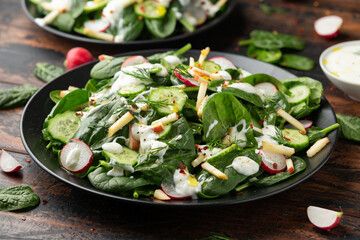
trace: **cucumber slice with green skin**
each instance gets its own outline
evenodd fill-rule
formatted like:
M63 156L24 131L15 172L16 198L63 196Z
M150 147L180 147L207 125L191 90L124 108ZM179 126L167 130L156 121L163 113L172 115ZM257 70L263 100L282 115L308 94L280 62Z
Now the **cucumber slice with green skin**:
M294 148L296 152L300 151L309 146L309 138L307 135L303 134L301 134L299 130L295 129L283 129L282 132L283 137L288 141L286 145Z
M53 138L62 141L63 143L67 143L76 131L80 125L80 120L81 120L79 116L77 116L75 111L67 111L65 112L57 115L49 121L47 129Z
M165 138L170 132L172 127L172 124L170 123L165 125L164 126L164 130L158 133L158 138L161 139Z
M202 67L204 68L202 69L208 72L213 73L214 73L218 72L222 70L219 64L216 63L211 61L204 61Z
M234 144L232 145L231 146L221 150L221 151L218 152L213 156L207 159L207 160L210 164L215 161L216 161L226 155L230 152L237 150L239 150L239 149L238 145Z
M286 96L287 99L290 104L295 104L293 105L306 101L308 101L309 97L310 97L311 91L307 86L303 85L297 85L292 87L288 90L291 92L291 96Z
M123 88L121 88L118 92L118 94L123 97L129 97L137 95L142 92L146 90L146 86L141 84L139 85L133 85L127 86Z
M104 150L102 152L103 156L107 159L106 160L110 161L111 159L117 163L115 164L124 165L128 165L132 166L136 164L137 163L137 159L138 153L135 151L123 146L123 151L120 153L114 153Z
M99 10L105 7L106 5L110 0L100 0L96 1L93 1L93 4L86 4L84 8L84 13L88 14L89 13Z
M155 103L155 108L158 113L162 115L166 115L177 112L181 111L186 103L187 97L186 93L181 89L176 87L159 87L151 92L148 99L152 102Z
M165 16L166 12L167 11L165 6L162 4L155 1L149 0L148 0L141 3L138 3L136 4L134 9L136 14L145 18L150 19L159 19Z

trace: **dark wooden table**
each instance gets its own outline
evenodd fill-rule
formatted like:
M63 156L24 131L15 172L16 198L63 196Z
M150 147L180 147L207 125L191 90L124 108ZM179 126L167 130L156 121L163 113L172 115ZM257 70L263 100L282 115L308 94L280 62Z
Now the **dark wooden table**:
M197 239L209 236L212 231L236 239L360 239L360 147L358 143L343 140L339 140L329 161L319 171L306 181L278 195L261 200L232 206L195 209L168 209L138 206L101 197L76 189L56 179L37 166L29 157L21 142L19 125L22 108L0 112L0 148L7 150L25 166L19 173L13 174L0 173L0 187L24 184L30 185L41 198L40 206L25 212L0 212L0 239ZM283 33L301 36L307 43L307 48L300 53L317 61L321 52L329 46L339 42L360 39L360 6L358 0L321 0L265 1L269 4L283 8L287 13L276 13L268 16L260 9L258 0L239 0L236 9L223 25L204 34L185 41L148 47L146 48L179 47L190 41L197 50L209 45L212 50L223 51L245 55L247 48L238 48L237 42L248 37L249 32L253 29L276 30ZM142 48L110 47L82 43L61 38L50 34L35 26L22 12L19 0L0 0L0 90L26 83L39 87L45 84L33 76L33 70L36 62L43 61L61 65L64 60L64 56L69 49L76 46L82 46L89 49L96 56L101 53L114 54ZM360 116L360 103L352 100L339 90L331 86L318 65L310 72L289 71L300 76L309 76L323 82L326 97L336 112ZM340 225L330 231L323 231L315 228L307 219L306 210L309 204L337 210L341 207L344 213ZM316 18L330 14L337 14L345 20L339 37L329 40L317 37L313 29L313 23Z

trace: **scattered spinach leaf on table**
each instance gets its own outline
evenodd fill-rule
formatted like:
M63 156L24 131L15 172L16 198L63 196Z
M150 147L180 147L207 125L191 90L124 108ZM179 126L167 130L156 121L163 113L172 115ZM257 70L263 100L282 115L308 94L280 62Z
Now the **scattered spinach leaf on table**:
M292 68L297 70L306 71L312 70L315 66L315 62L311 59L306 57L294 54L283 54L278 64L284 67Z
M0 109L9 109L24 106L25 104L30 98L38 89L34 87L29 84L24 84L24 85L0 91Z
M358 142L360 142L360 119L359 117L342 114L336 114L337 120L340 125L340 137L350 140Z
M58 66L48 63L42 62L38 62L40 63L36 63L36 67L34 70L34 75L44 82L49 82L56 78L64 73L65 73L65 71L62 67Z
M29 186L23 185L19 185L21 186L15 186L0 188L0 210L3 211L11 211L23 209L30 207L36 206L39 202L40 200L39 196L35 194L33 190Z

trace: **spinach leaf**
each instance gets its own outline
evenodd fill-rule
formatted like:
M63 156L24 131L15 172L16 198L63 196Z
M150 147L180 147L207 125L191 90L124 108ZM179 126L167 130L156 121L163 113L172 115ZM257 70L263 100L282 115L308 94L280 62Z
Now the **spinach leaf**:
M98 79L105 79L112 78L121 68L121 64L130 56L126 56L122 57L119 57L108 59L103 60L97 63L91 70L90 74L91 78Z
M289 111L291 107L285 96L281 91L277 91L274 95L268 98L266 98L266 102L268 106L269 105L274 106L274 110L276 111L280 109L281 108L287 112Z
M255 161L260 165L261 163L261 157L253 151L255 149L247 149L242 151L236 150L231 151L224 155L219 158L214 157L209 159L208 162L215 167L226 174L228 178L227 180L217 178L217 177L211 174L205 170L200 171L197 176L199 182L203 182L202 187L201 193L207 196L216 196L225 194L229 192L235 188L238 184L248 178L248 177L244 175L237 172L233 167L229 167L234 159L238 156L245 156Z
M306 57L294 54L283 54L278 64L284 67L292 68L297 70L306 71L312 70L315 66L315 62L311 59Z
M139 36L143 29L144 24L143 20L141 20L135 12L133 7L132 5L125 8L121 11L119 15L119 19L117 19L117 24L115 25L115 29L110 29L114 36L118 35L123 37L122 41L126 42L134 40Z
M292 106L293 110L292 114L296 119L301 118L307 116L313 111L320 107L321 99L321 98L323 94L323 88L321 82L318 81L311 78L305 77L297 77L299 78L294 78L284 79L280 80L285 87L290 88L296 85L305 85L310 88L311 92L308 104L304 102L302 102L296 105Z
M281 181L285 180L298 173L302 171L306 168L306 163L302 158L294 156L290 156L293 161L294 168L294 172L290 174L288 171L284 171L276 174L267 176L259 179L259 180L253 182L251 183L257 187L267 187L275 184Z
M148 31L156 38L165 38L171 35L175 30L177 21L176 16L174 10L170 9L163 18L159 19L145 19L145 24L147 28Z
M51 24L52 25L57 28L61 31L67 32L71 32L73 27L75 24L75 20L70 12L64 12L66 13L59 14Z
M52 118L53 117L58 113L62 113L66 111L77 107L83 104L85 104L89 102L89 98L91 95L89 91L81 89L77 89L73 91L72 91L63 97L54 107L50 113L48 117Z
M228 87L223 87L221 88L221 92L225 93L229 93L241 99L251 103L259 107L263 107L263 103L260 97L256 94L249 93L237 88L231 87L231 83ZM216 87L221 85L222 81L217 80L216 82L214 81L211 82L211 87L209 86L209 90L216 92L219 90Z
M297 50L301 50L305 48L305 42L301 39L295 36L288 35L284 34L274 33L266 31L260 30L253 30L250 34L251 37L255 46L259 48L270 49L290 48L293 49Z
M202 116L204 137L205 142L210 142L218 140L224 137L230 127L233 127L243 119L245 119L246 123L246 128L250 126L252 122L251 116L244 106L232 95L228 93L215 93L210 96L207 100L204 107ZM249 129L246 134L248 141L253 138L252 129Z
M56 78L64 73L65 73L65 71L62 67L58 66L48 63L36 63L36 67L34 70L34 75L45 82L49 82Z
M334 124L324 129L317 127L313 126L307 130L307 134L309 138L311 144L315 143L316 141L322 138L323 138L332 131L336 129L341 126L337 123Z
M107 173L111 168L107 168L102 166L92 172L88 174L88 178L91 184L96 188L102 191L111 193L126 194L131 194L131 191L137 188L148 185L152 184L151 182L143 178L133 177L132 178L124 176L118 176L116 177L108 176Z
M96 79L92 78L87 82L85 86L85 90L87 90L91 92L97 92L102 89L103 89L104 86L108 86L106 85L112 80L111 78L105 79Z
M50 92L49 96L51 100L55 103L59 102L61 98L60 99L60 94L61 90L52 90L54 91Z
M192 46L191 45L189 42L188 44L179 49L180 50L174 51L169 51L161 53L158 53L147 57L147 60L151 63L160 63L163 58L170 55L174 55L179 57L183 64L184 63L188 60L188 59L184 57L180 56L183 54L189 50L190 50Z
M290 95L290 93L288 89L281 81L269 75L265 74L253 74L241 79L242 82L246 82L254 86L255 85L259 83L265 82L269 82L273 84L282 92L286 94Z
M135 169L136 172L140 172L145 175L147 179L149 179L159 185L165 180L167 181L172 180L173 173L178 167L181 162L191 171L192 168L191 161L195 159L196 155L194 137L192 131L189 126L185 118L181 118L174 122L172 126L171 130L168 136L164 139L162 141L167 143L169 147L161 161L158 156L151 155L150 153L142 154L138 155L138 163Z
M39 196L35 194L33 190L28 186L24 185L20 185L22 186L14 186L10 187L0 188L0 210L3 211L12 211L26 208L38 205L40 200Z
M266 15L270 16L271 14L275 12L276 13L285 13L287 12L283 9L279 7L276 7L270 6L266 4L260 4L261 11L262 10Z
M351 116L342 114L336 114L337 120L340 124L341 128L340 135L340 137L350 140L358 142L360 142L360 118L355 116Z
M270 63L275 63L279 61L282 55L282 54L281 50L277 49L264 49L255 47L252 43L248 48L247 53L247 54L249 57L258 59L258 60Z
M34 87L29 84L24 84L24 85L0 91L0 109L7 109L14 108L22 106L24 106L26 103L31 97L38 89Z

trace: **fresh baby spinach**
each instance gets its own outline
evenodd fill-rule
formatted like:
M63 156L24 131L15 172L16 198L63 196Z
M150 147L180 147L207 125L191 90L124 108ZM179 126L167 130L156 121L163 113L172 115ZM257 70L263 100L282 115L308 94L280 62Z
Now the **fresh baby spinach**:
M256 47L260 48L269 49L273 49L288 48L297 50L301 50L305 48L305 42L301 39L295 36L284 34L276 33L260 30L255 30L251 31L250 36L253 41L252 42Z
M99 62L91 69L90 76L95 79L103 79L112 78L121 68L121 64L130 56L122 56L124 57L119 57L107 59L103 60Z
M295 69L303 71L307 71L311 70L315 67L315 63L312 59L294 54L283 54L278 64L284 67L292 68Z
M248 47L247 54L248 56L254 58L258 59L258 60L270 63L276 63L281 59L282 55L282 53L280 49L269 49L271 50L266 49L258 48L252 44Z
M337 120L340 125L340 137L350 140L358 142L360 142L360 119L359 117L342 114L336 114Z
M7 109L16 108L22 106L24 106L26 103L31 97L38 89L34 87L29 84L23 84L25 85L15 87L8 89L0 91L0 109Z
M65 71L62 67L54 65L49 63L43 63L45 62L41 63L36 63L36 67L34 70L34 75L45 82L49 82L56 78L64 73L65 73Z
M38 205L40 200L39 196L35 194L33 190L29 186L23 185L19 185L21 186L1 187L0 188L0 210L3 211L11 211L23 209L31 207Z

